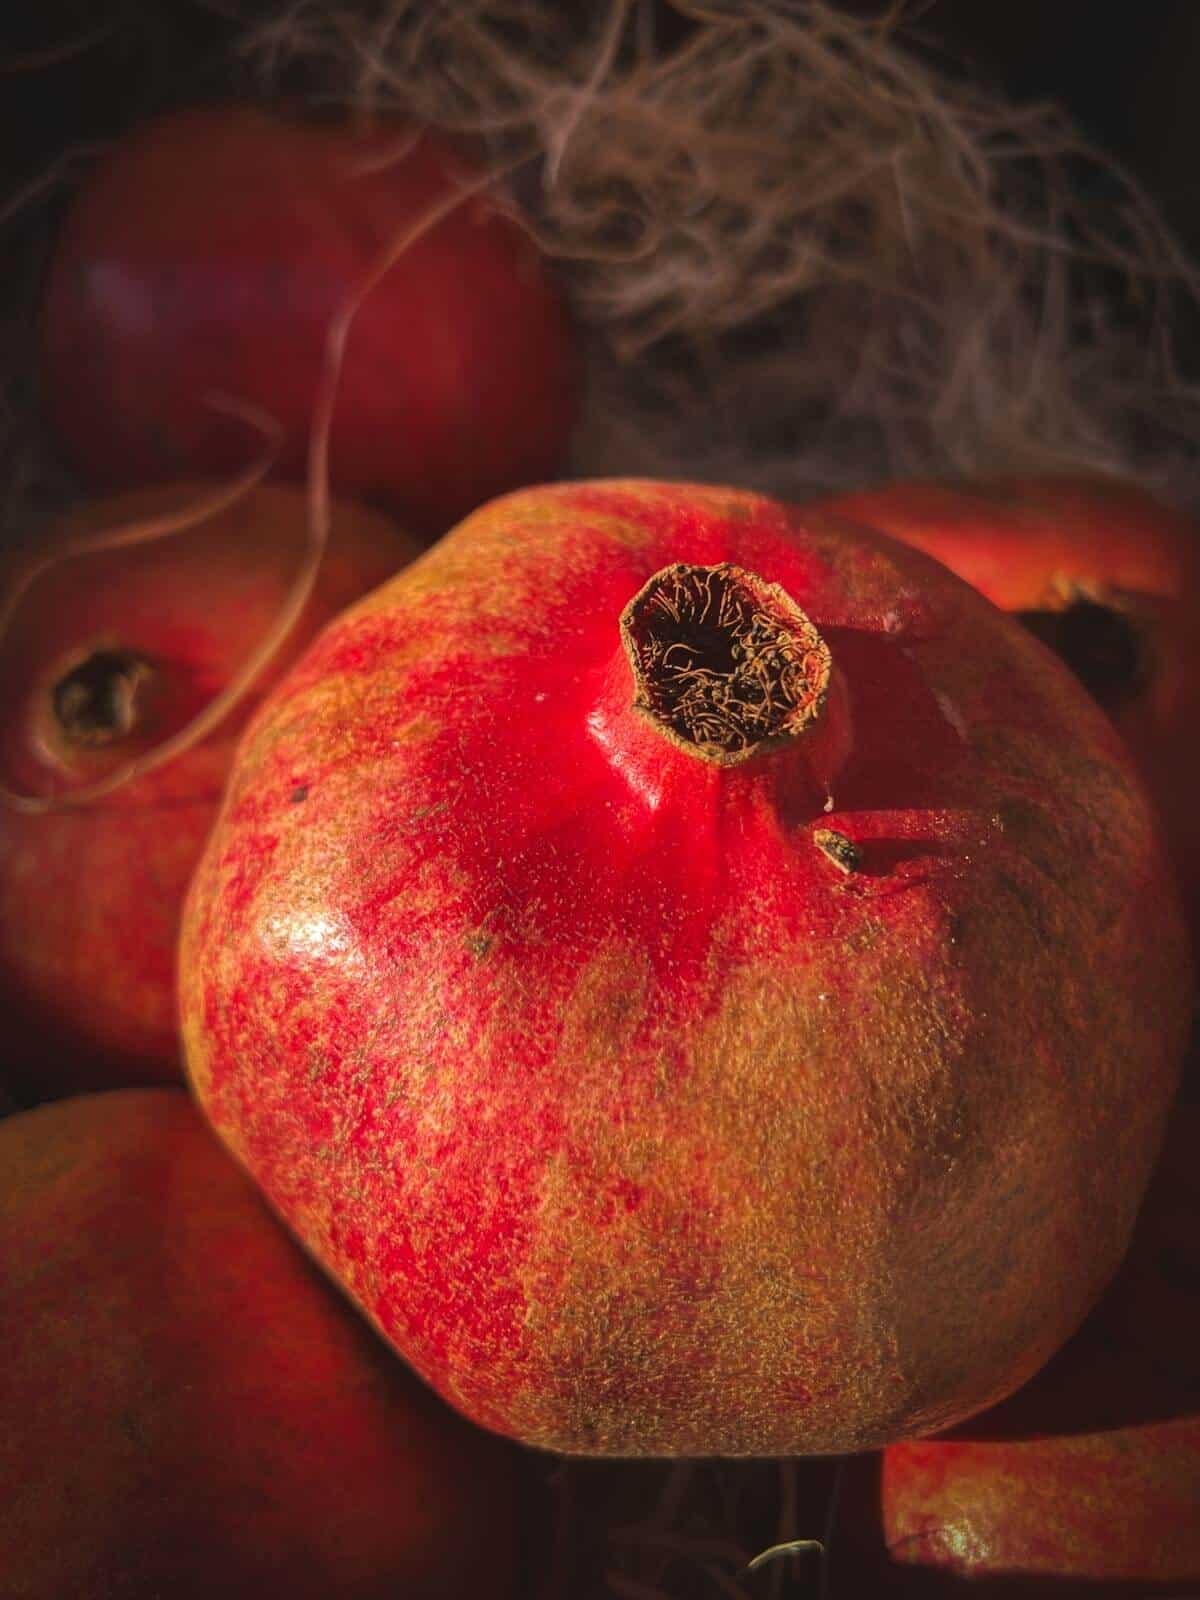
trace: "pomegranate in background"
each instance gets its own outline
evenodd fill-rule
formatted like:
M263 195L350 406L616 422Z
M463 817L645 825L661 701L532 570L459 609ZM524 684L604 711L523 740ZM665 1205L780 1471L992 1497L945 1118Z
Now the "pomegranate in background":
M363 1327L271 1217L245 1177L216 1143L182 1090L135 1090L85 1097L13 1116L0 1124L0 1416L0 1570L5 1594L38 1600L110 1596L115 1600L258 1600L269 1593L297 1600L458 1600L478 1594L505 1600L516 1592L522 1464L516 1452L452 1414Z
M280 472L301 478L330 323L406 229L481 176L481 169L442 136L394 121L307 120L231 104L176 111L132 130L103 156L68 213L51 265L44 309L44 375L49 415L74 465L98 486L118 487L237 470L251 457L259 441L209 402L218 395L267 411L286 432ZM331 435L333 489L383 504L415 529L437 535L468 510L498 492L555 474L574 418L574 342L561 297L530 237L482 191L472 193L407 248L362 304L349 335Z
M1124 738L1160 812L1183 886L1194 935L1200 936L1200 705L1200 526L1135 486L1115 479L1064 477L984 477L956 486L931 482L902 482L821 502L825 510L851 518L926 551L1022 622L1060 655L1109 714Z
M409 560L417 547L380 515L347 505L335 508L331 538L307 607L272 664L236 709L209 736L167 763L87 804L30 815L0 804L0 1007L5 1015L4 1077L19 1097L33 1102L80 1090L179 1080L181 1074L175 992L175 947L184 892L218 807L239 734L253 706L326 621ZM0 772L6 789L36 796L64 795L102 779L172 736L229 684L276 619L305 553L307 507L301 493L285 487L259 488L198 526L151 543L66 559L38 579L19 603L0 649L6 713L0 723ZM76 511L51 535L51 545L180 511L203 496L200 488L176 486L103 500Z

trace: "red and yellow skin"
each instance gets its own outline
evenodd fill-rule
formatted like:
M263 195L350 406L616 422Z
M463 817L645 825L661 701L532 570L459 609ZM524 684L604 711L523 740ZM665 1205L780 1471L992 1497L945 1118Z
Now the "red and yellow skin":
M376 513L345 505L335 510L331 540L307 606L277 656L234 711L206 738L164 764L93 801L31 815L0 803L0 1008L5 1016L4 1079L26 1104L82 1090L181 1080L174 954L184 893L217 809L239 735L252 709L327 620L411 559L418 546ZM66 797L156 748L225 688L275 621L305 556L307 511L303 495L285 487L260 488L192 528L149 543L64 560L37 579L18 604L0 648L6 712L0 724L0 770L5 788L19 795ZM56 690L82 662L108 659L128 651L150 669L139 685L130 726L80 740L58 717ZM74 512L50 535L51 545L179 512L204 498L199 486L178 486L101 500Z
M1115 1282L1081 1331L1030 1384L1004 1405L962 1426L955 1437L896 1445L884 1453L882 1493L883 1530L892 1561L922 1575L961 1579L964 1593L987 1595L989 1578L1007 1595L1017 1579L1115 1583L1185 1585L1160 1591L1193 1595L1200 1580L1200 1221L1200 1182L1196 1162L1200 1100L1178 1106L1127 1258Z
M536 1445L581 1454L803 1454L863 1449L951 1423L1016 1388L1072 1333L1124 1253L1179 1069L1189 1016L1189 954L1174 889L1142 791L1114 729L1051 654L939 565L891 540L749 494L687 485L616 482L535 489L494 502L324 633L249 728L184 915L180 987L189 1076L209 1118L297 1234L431 1384L478 1422ZM799 607L815 626L795 692L803 722L733 762L690 751L633 706L637 686L623 639L648 581L677 562L747 571L779 615Z
M109 1600L202 1600L287 1595L289 1600L447 1600L516 1594L522 1462L511 1448L469 1426L442 1405L353 1315L286 1235L180 1089L150 1089L84 1097L13 1116L0 1125L0 1330L5 1357L0 1366L0 1582L6 1594L34 1600L105 1596Z
M309 121L232 105L177 111L137 128L104 155L67 215L49 270L43 321L43 365L50 417L73 464L98 486L116 488L238 470L259 447L244 424L212 408L214 395L256 405L286 431L279 473L301 479L329 326L405 231L481 173L441 137L392 121L356 126L343 121ZM385 506L416 530L436 535L490 495L552 475L560 462L575 415L573 338L561 299L531 238L477 191L407 248L360 306L346 346L330 443L334 489Z
M898 483L822 502L826 507L932 554L1004 610L1019 614L1074 667L1122 733L1163 820L1195 934L1200 931L1200 754L1194 732L1200 725L1200 526L1135 486L1116 479L1066 477L983 477L959 486L919 481Z

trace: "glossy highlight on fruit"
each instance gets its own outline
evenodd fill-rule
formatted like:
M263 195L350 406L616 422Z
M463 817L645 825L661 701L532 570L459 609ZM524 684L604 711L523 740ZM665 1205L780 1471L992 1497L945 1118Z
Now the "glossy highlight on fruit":
M436 1400L348 1310L276 1222L179 1089L89 1095L15 1116L0 1124L0 1323L5 1356L0 1368L0 1589L23 1600L146 1600L287 1595L290 1600L462 1600L466 1595L516 1596L521 1466L515 1452L469 1427Z
M1189 956L1173 888L1143 794L1113 728L1051 654L934 561L846 523L734 490L616 481L535 489L496 501L325 631L249 727L184 917L181 991L189 1076L207 1115L287 1222L421 1374L477 1422L541 1447L586 1454L803 1454L866 1448L960 1419L1017 1387L1072 1332L1119 1262L1161 1133L1189 1022Z
M331 472L334 491L384 505L413 529L436 535L490 495L551 475L559 467L575 414L575 345L561 297L535 244L486 192L481 165L442 135L391 119L357 122L221 105L176 111L135 128L103 155L71 206L50 265L43 320L43 363L50 418L73 465L100 487L123 488L185 476L222 475L245 467L259 441L219 407L223 396L268 413L285 433L278 473L299 480L306 469L310 427L331 324L390 251L437 206L447 213L404 250L357 310L346 346L332 427Z
M243 700L210 735L164 764L90 802L28 815L0 803L0 1006L5 1016L5 1079L27 1103L86 1089L180 1080L174 951L184 893L219 804L239 734L254 706L324 623L411 558L418 546L377 514L347 505L335 508L330 542L307 606L280 651ZM103 779L170 738L227 686L273 625L305 556L307 507L303 494L283 487L258 488L222 511L155 542L69 558L41 576L19 602L0 650L4 708L0 723L0 769L5 787L21 795L62 796ZM207 493L195 484L98 500L71 513L49 536L50 546L182 512Z

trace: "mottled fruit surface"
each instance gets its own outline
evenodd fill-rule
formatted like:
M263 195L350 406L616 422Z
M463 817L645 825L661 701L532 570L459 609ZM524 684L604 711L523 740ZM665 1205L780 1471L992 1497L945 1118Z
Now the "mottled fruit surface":
M885 1452L882 1482L883 1531L894 1561L922 1571L957 1576L972 1590L985 1579L1050 1578L1187 1584L1192 1594L1200 1583L1200 1195L1195 1153L1200 1135L1200 1100L1174 1110L1167 1143L1121 1272L1082 1330L1028 1386L1004 1405L962 1426L956 1437L896 1445Z
M1051 654L942 567L897 542L745 493L684 485L612 482L545 487L496 501L326 631L247 730L222 814L188 899L181 962L188 1071L209 1117L299 1235L433 1385L482 1424L558 1450L602 1454L789 1454L865 1448L962 1418L1028 1378L1083 1318L1124 1251L1181 1062L1188 1014L1188 952L1173 888L1142 792L1114 729Z
M0 1008L5 1013L4 1078L24 1100L37 1101L84 1089L180 1079L174 952L183 897L217 808L239 734L251 709L327 620L409 560L417 547L377 514L346 505L335 511L331 541L311 598L284 646L239 707L203 741L154 770L87 804L30 815L0 803ZM118 770L172 736L228 684L272 626L306 553L306 508L303 496L288 488L261 488L190 529L150 543L67 559L40 577L19 603L0 649L4 707L0 720L0 773L5 787L21 795L63 797ZM54 530L41 553L132 524L179 513L211 492L193 484L104 499L76 511Z
M14 1116L0 1125L0 1330L5 1355L0 1367L0 1590L21 1600L204 1600L285 1595L291 1600L451 1600L515 1593L520 1465L515 1453L453 1415L355 1318L279 1226L180 1090L159 1088L85 1097Z
M483 169L441 136L389 119L354 124L343 118L309 119L231 105L180 110L141 125L104 152L70 208L50 264L43 323L43 364L50 417L73 463L98 485L116 488L240 468L258 447L258 436L213 404L224 397L261 407L285 432L279 472L300 478L331 324L396 247L398 257L363 300L346 344L331 439L331 472L336 490L385 504L411 526L437 534L487 497L555 472L574 419L574 342L563 302L538 248L482 187Z

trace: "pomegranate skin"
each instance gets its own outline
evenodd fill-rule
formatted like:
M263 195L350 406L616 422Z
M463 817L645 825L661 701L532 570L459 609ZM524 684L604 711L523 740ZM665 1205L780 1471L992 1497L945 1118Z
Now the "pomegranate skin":
M1200 1581L1200 1314L1195 1288L1200 1268L1200 1182L1194 1157L1200 1132L1200 1099L1174 1108L1165 1145L1122 1270L1084 1327L1030 1384L1001 1406L963 1425L955 1437L895 1445L884 1453L882 1483L883 1530L894 1561L925 1574L959 1578L965 1591L986 1593L990 1577L1005 1594L1017 1577L1138 1584L1185 1584L1190 1595Z
M950 1424L1028 1379L1077 1325L1123 1254L1178 1074L1190 1009L1188 941L1143 794L1113 728L1050 653L936 563L889 540L745 493L685 485L615 482L542 488L498 500L325 631L249 728L184 915L180 988L189 1076L208 1116L292 1228L430 1383L476 1421L539 1446L586 1454L800 1454L857 1450ZM734 563L802 608L828 646L833 672L820 716L787 746L723 767L673 746L639 713L617 623L651 577L678 563Z
M0 1569L4 1594L27 1600L147 1600L286 1595L291 1600L449 1600L516 1593L521 1463L513 1450L469 1427L437 1401L347 1309L277 1224L181 1090L157 1089L94 1095L20 1114L0 1125L0 1322L6 1356L0 1372L0 1494Z
M213 409L210 397L224 395L261 407L286 430L279 473L300 480L329 324L401 233L479 172L442 138L392 121L360 126L271 115L247 107L219 106L178 111L137 128L104 156L69 212L49 270L43 321L43 362L50 415L73 464L98 486L117 488L239 469L260 445L242 424ZM482 194L469 198L408 249L362 303L347 343L331 437L331 479L337 491L383 504L413 528L435 535L488 497L556 471L576 412L573 339L562 302L529 238Z
M1081 674L1124 738L1160 814L1183 889L1194 941L1200 933L1200 758L1193 732L1200 723L1200 526L1133 485L1114 478L1045 477L983 477L958 487L930 481L902 482L822 502L829 512L846 516L928 552L1006 611L1024 614L1033 626L1055 629L1073 608L1102 606L1124 621L1138 668L1130 677L1113 681L1110 660L1100 659L1101 677L1089 682L1086 659ZM1069 656L1072 641L1058 627L1063 652Z
M336 508L330 545L308 605L276 658L237 708L206 738L166 764L90 803L40 814L23 814L0 804L0 1003L5 1015L5 1080L27 1104L84 1090L182 1080L174 960L183 897L217 810L238 737L253 707L323 623L409 560L418 547L380 515L347 505ZM32 796L62 793L101 778L172 734L228 683L268 630L304 557L306 507L302 494L283 487L261 488L192 529L148 544L66 560L37 581L20 603L0 652L6 710L0 722L0 767L7 787ZM54 688L76 663L120 649L147 660L155 674L144 725L107 744L65 742L53 716ZM207 493L196 486L175 486L98 501L69 515L50 537L65 540L180 511Z

